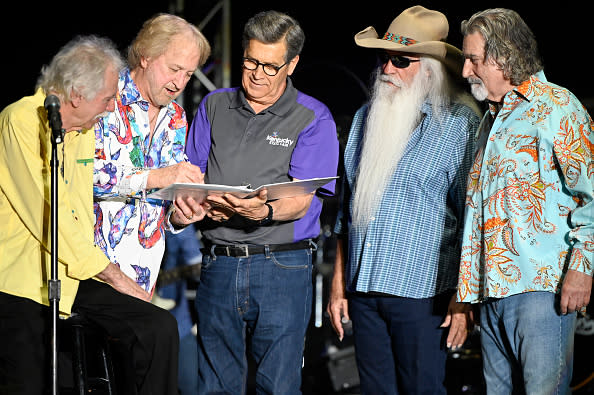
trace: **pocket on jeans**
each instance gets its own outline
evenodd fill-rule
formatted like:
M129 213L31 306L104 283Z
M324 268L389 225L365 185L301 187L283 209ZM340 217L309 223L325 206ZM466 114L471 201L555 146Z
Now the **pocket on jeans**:
M208 270L208 269L212 264L214 260L212 256L210 254L207 254L203 255L201 267L201 271Z
M311 264L311 250L307 249L301 250L296 250L276 252L271 253L271 258L275 265L280 268L285 269L304 269L308 268Z

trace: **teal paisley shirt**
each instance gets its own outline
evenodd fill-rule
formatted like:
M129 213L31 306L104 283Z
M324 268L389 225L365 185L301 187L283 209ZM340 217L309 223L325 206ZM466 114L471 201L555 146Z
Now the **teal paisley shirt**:
M483 119L477 145L477 152L468 182L461 262L458 285L458 300L464 302L479 302L489 297L500 298L531 291L559 292L564 271L571 269L592 275L594 258L594 136L592 119L576 97L568 90L548 82L543 73L539 72L507 94L499 111L492 106Z

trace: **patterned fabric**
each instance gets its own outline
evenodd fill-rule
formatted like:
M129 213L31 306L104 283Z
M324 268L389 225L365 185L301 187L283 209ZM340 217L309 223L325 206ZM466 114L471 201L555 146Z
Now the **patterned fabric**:
M338 235L348 233L349 241L345 270L347 291L370 292L380 292L410 298L427 298L455 288L457 280L466 180L472 162L473 138L479 123L479 118L468 106L453 103L450 109L444 109L444 118L438 119L433 115L431 104L425 101L421 110L424 116L412 134L403 155L387 187L382 193L380 207L363 232L351 226L351 192L354 186L368 106L361 107L355 115L344 155L345 174L343 178L341 206L338 213L335 231Z
M184 110L175 101L161 109L157 117L156 127L151 140L148 112L148 103L141 95L131 77L129 70L124 70L120 75L118 94L116 98L116 110L98 122L95 128L96 142L94 173L95 214L95 241L112 261L146 290L151 292L156 281L165 247L164 232L170 227L166 220L168 204L162 201L148 201L141 199L149 169L165 167L182 161L187 129L187 122Z
M417 40L387 32L382 39L385 40L390 41L407 46L414 45L417 41Z
M470 175L466 205L467 209L459 281L459 300L466 302L479 302L489 297L500 298L531 291L559 292L565 267L592 275L594 247L594 139L592 120L572 92L548 82L541 71L506 95L501 110L490 109L491 127L486 129Z

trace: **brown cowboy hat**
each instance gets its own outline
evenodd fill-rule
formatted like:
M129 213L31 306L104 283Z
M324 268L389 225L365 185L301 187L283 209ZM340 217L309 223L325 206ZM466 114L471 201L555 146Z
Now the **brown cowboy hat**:
M405 10L393 20L384 36L380 38L374 27L370 26L358 33L354 37L356 44L362 47L382 49L407 53L430 56L441 61L456 71L461 71L462 52L457 48L445 42L449 31L449 25L446 17L441 12L427 9L417 5Z

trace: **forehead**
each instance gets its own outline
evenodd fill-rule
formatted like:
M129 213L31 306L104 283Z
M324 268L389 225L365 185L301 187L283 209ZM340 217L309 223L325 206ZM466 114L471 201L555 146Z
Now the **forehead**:
M104 73L103 80L103 87L95 96L91 101L101 101L115 96L117 92L118 86L119 73L114 67L109 65Z
M287 48L284 40L274 43L265 43L252 39L249 42L243 54L264 63L278 63L279 61L284 64L284 58Z
M465 55L471 55L478 56L484 53L485 44L485 40L482 35L478 32L473 32L473 33L466 35L463 40L463 46L462 50Z
M196 44L196 42L190 34L176 34L171 40L160 58L161 58L167 62L171 62L183 64L188 63L192 64L197 63L200 53L199 49Z

